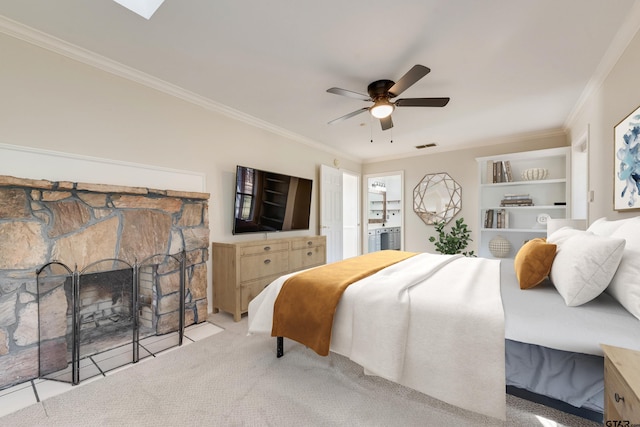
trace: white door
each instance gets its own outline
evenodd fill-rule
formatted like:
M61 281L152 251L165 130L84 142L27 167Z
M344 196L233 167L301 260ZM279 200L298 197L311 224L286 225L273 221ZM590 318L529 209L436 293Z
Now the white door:
M343 177L342 171L325 165L321 165L320 176L320 234L326 236L327 246L327 263L338 261L343 259L343 194L342 188L343 184L342 176Z
M343 254L342 252L343 259L354 257L360 254L360 215L359 210L360 198L359 194L360 184L360 176L356 174L343 171Z

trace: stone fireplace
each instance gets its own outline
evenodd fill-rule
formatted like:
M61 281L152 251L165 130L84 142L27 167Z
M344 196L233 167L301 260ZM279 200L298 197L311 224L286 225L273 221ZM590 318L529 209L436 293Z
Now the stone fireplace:
M144 336L165 334L176 330L180 324L181 300L184 313L183 326L205 321L207 316L207 263L209 238L208 219L208 194L143 188L37 180L0 176L0 389L55 371L68 360L70 349L68 336L72 319L70 315L70 289L75 274L79 283L79 320L84 354L95 353L106 339L108 348L116 345L120 335L130 337L133 318Z

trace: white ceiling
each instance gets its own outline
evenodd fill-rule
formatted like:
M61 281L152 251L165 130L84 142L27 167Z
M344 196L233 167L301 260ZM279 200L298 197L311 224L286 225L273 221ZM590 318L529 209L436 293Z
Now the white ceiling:
M34 29L156 78L210 103L211 107L311 144L323 144L363 161L427 153L413 147L435 141L440 151L502 141L518 135L562 128L587 90L597 84L638 28L640 0L407 0L383 1L361 0L328 0L313 2L290 0L166 0L148 21L111 0L3 0L0 5L0 31L30 39ZM370 104L325 92L335 86L365 94L368 83L381 79L397 80L415 64L424 64L432 71L399 97L451 97L451 102L444 108L397 108L393 115L394 129L383 132L367 112L330 126L326 122Z

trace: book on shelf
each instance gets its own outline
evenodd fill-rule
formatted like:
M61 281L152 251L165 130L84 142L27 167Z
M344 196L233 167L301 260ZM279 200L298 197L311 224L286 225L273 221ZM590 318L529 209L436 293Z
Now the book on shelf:
M508 214L505 209L500 209L496 212L497 228L498 228L505 229L503 228L508 228Z
M532 199L526 199L508 200L502 199L500 205L501 207L510 206L534 206Z
M504 194L504 195L501 201L500 206L534 206L533 201L529 194L509 194Z
M487 174L486 178L487 182L497 183L508 182L512 182L513 180L511 166L509 161L487 161Z
M513 182L513 177L510 161L504 161L503 164L505 171L506 182Z
M493 209L487 209L485 212L485 218L484 227L487 228L493 228L493 219L494 213Z
M526 193L517 194L511 193L505 193L503 197L503 199L507 200L518 199L528 199L530 198L530 194Z
M495 182L493 179L493 161L489 159L486 163L486 170L485 183L491 183Z

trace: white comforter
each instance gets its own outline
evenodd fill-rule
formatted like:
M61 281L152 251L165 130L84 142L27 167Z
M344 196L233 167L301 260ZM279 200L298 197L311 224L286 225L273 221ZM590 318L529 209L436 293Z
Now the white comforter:
M504 346L504 317L500 293L500 268L497 260L428 254L420 254L387 268L348 287L337 308L332 332L331 351L344 355L364 367L367 373L377 375L463 408L504 420L506 416ZM288 275L277 279L249 304L249 332L270 334L273 315L273 304Z

